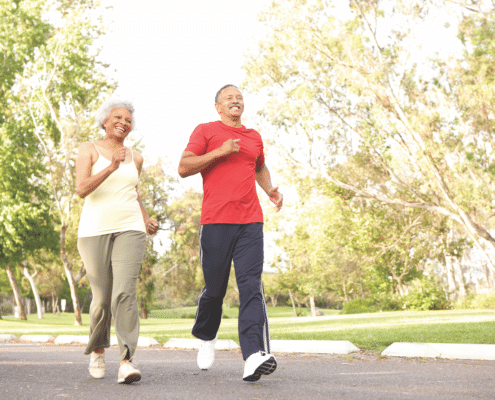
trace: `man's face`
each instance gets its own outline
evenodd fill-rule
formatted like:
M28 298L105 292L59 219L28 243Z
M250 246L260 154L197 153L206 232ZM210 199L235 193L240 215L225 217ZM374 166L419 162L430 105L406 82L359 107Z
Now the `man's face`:
M243 112L244 108L243 96L236 88L232 87L228 87L223 89L219 97L219 102L215 104L216 109L218 113L234 119L236 118L240 118Z

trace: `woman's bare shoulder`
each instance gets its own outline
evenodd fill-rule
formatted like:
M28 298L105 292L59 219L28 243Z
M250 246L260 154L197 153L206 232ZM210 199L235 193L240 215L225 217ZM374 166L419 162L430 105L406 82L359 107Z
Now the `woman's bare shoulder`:
M130 150L133 152L134 161L135 159L136 163L138 163L142 164L144 160L143 156L138 152L134 150Z

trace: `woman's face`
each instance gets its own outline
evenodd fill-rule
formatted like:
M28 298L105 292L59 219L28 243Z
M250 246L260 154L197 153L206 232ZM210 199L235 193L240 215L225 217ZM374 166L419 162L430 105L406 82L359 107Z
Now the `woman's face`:
M132 124L131 113L126 108L122 107L112 108L110 115L104 124L107 137L114 138L118 140L124 140L128 135L131 129Z

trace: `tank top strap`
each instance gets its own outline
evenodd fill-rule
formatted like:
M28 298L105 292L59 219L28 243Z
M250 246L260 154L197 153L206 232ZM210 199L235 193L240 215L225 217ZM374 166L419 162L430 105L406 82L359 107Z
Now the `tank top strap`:
M132 149L128 149L131 151L131 162L134 161L133 154L133 150Z
M92 143L96 149L99 155L100 157L101 155L101 154L98 149L98 148L94 142L92 142Z

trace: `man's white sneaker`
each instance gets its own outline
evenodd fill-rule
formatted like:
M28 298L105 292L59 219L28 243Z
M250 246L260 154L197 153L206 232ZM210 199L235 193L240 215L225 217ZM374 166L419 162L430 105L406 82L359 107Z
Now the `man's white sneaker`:
M260 379L261 375L268 375L275 371L277 364L275 357L271 354L260 351L249 356L245 363L243 381L256 381Z
M128 384L130 383L139 381L141 379L141 375L140 371L133 367L131 363L127 360L126 361L126 362L120 366L118 373L118 383L124 383Z
M97 379L101 379L104 378L105 374L105 353L96 353L92 352L90 358L89 371L92 377Z
M212 366L214 362L215 356L214 348L217 340L217 335L213 340L209 341L201 340L198 354L197 359L197 364L200 369L204 370L208 370Z

